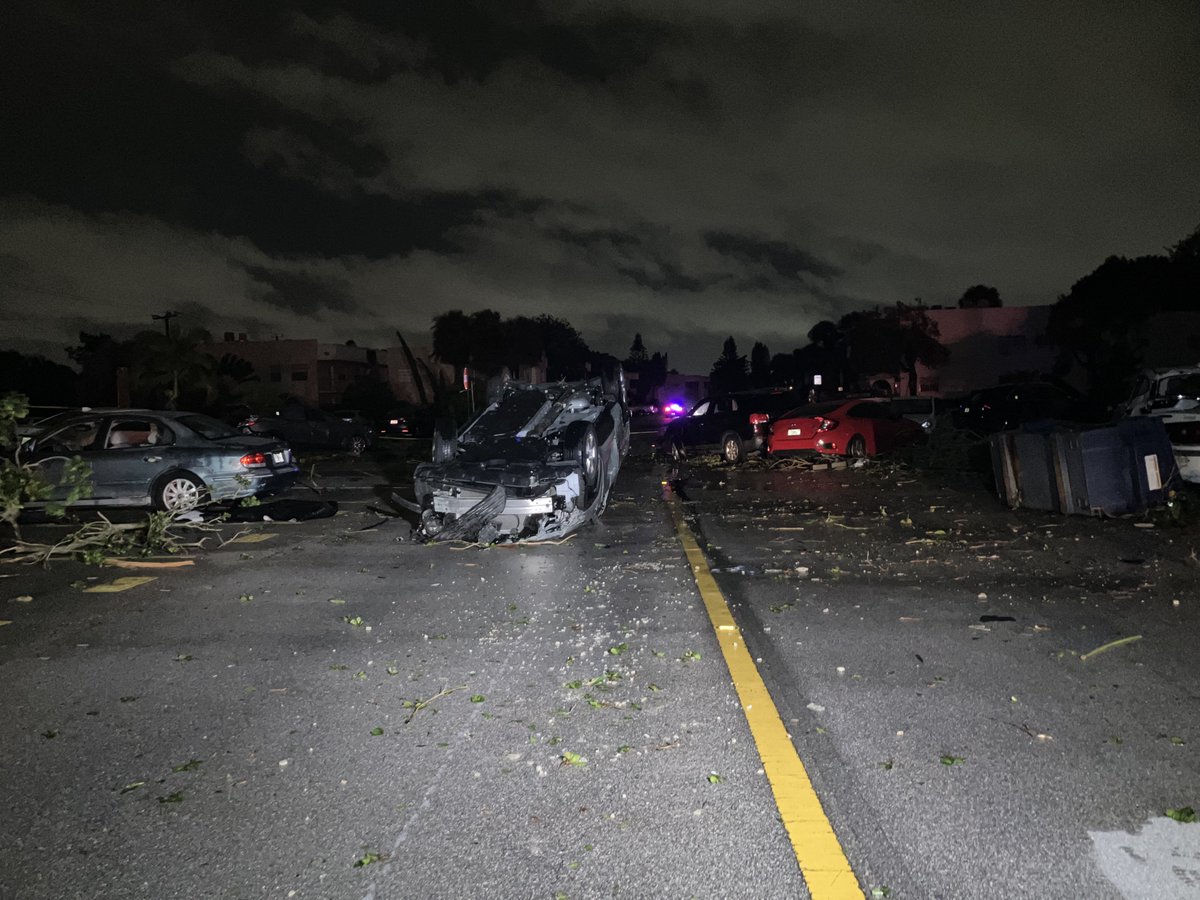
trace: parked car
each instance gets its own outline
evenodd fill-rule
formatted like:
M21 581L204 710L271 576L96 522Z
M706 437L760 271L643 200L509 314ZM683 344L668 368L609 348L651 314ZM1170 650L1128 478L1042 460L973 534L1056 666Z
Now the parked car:
M918 440L924 433L923 428L897 412L889 400L878 398L842 399L805 405L787 412L771 423L767 440L768 455L811 453L859 458L874 457Z
M893 397L890 402L893 411L920 425L925 432L931 432L936 429L940 418L947 418L952 411L958 408L959 403L935 396L917 396L913 397Z
M439 422L433 441L433 461L419 465L414 474L414 488L421 520L418 534L433 541L461 539L483 543L558 538L597 518L604 509L630 442L630 416L624 400L623 380L616 385L608 379L594 378L587 381L532 384L510 380L499 387L495 399L459 433L450 421Z
M373 430L370 424L354 416L343 417L297 402L286 402L274 410L254 412L244 417L237 426L244 433L271 436L286 441L290 446L326 449L342 449L358 456L372 444Z
M160 510L185 510L212 501L233 500L272 492L285 488L295 480L298 470L288 445L279 439L242 435L228 425L204 415L174 411L97 409L56 416L48 427L29 436L18 452L18 461L36 466L49 483L58 485L70 460L77 456L91 467L91 495L76 504L82 506L152 506ZM70 488L59 485L49 499L62 501Z
M803 399L793 391L766 391L731 394L706 398L684 415L669 421L660 440L660 448L677 460L682 460L690 453L716 451L730 464L740 463L748 453L760 451L763 447L767 424L772 417L796 406Z
M1144 370L1139 376L1130 398L1121 411L1126 415L1161 417L1172 447L1180 476L1186 481L1200 484L1200 365Z
M1040 420L1057 420L1085 423L1103 422L1109 418L1109 412L1079 393L1065 386L1050 382L1032 381L1000 385L975 391L967 396L953 415L955 425L983 435L1012 429L1024 424Z
M427 438L432 436L435 418L432 408L428 407L404 406L392 410L377 423L375 430L376 436L382 438L409 438L418 437Z

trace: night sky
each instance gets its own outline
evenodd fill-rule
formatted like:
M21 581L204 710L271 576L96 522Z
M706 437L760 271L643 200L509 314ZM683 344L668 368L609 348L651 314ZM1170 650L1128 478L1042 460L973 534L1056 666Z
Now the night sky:
M1144 2L809 3L798 0L644 0L639 3L502 0L325 4L173 2L65 3L5 3L0 54L0 346L61 360L81 329L123 336L162 325L151 314L178 310L175 326L388 346L399 328L412 344L428 344L432 316L448 309L559 316L577 327L592 348L625 356L635 332L680 370L707 372L730 333L747 355L756 339L777 353L800 346L813 323L876 303L914 300L952 305L970 284L993 284L1008 306L1051 302L1110 255L1160 253L1200 224L1200 7L1195 0Z

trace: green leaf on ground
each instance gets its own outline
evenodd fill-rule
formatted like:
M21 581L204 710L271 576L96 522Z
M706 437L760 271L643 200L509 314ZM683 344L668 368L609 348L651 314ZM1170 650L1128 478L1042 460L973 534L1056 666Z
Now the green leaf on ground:
M386 673L390 676L396 676L400 673L398 667L394 666L388 666L386 669Z
M189 654L178 654L173 661L182 662L192 661L193 657Z
M335 605L344 605L346 601L339 597L330 598L328 602Z
M632 749L630 745L622 745L617 748L617 752L623 754L628 752Z
M363 681L367 679L367 675L364 670L360 670L352 676L355 680Z
M190 759L188 762L172 767L172 772L184 772L195 771L202 765L203 761L198 759Z
M582 680L576 680L569 682L565 683L564 687L571 689L578 689L582 688L583 684Z
M348 666L344 664L334 664L329 666L329 670L340 671L348 669Z
M364 620L359 616L343 616L342 621L354 627L360 627L364 625Z
M708 782L711 784L720 784L723 780L722 776L718 775L717 773L709 773L706 777Z
M689 649L680 658L681 661L688 662L702 659L700 652Z
M880 898L886 898L890 896L891 892L890 888L886 886L880 886L878 887L872 888L871 897L875 900L880 900Z
M384 734L384 728L377 726L371 730L370 733L373 736L380 736Z
M561 755L562 764L579 767L587 764L586 759L579 754L569 751L564 751Z
M145 782L143 781L136 781L128 784L121 789L119 793L122 794L128 793L144 786Z
M653 692L657 692L661 691L661 687L654 683L648 684L648 689Z
M894 768L894 761L890 758L880 763L880 767L888 772Z
M1166 810L1166 816L1180 823L1195 823L1197 819L1195 811L1191 806L1177 808L1170 808Z
M385 857L380 854L367 851L364 855L354 862L353 867L364 867L383 860Z
M183 793L178 791L165 796L161 796L157 798L158 803L162 804L173 803L181 803L183 800Z
M940 757L940 761L943 765L952 766L957 764L961 764L965 762L965 758L951 755L943 755Z
M254 594L245 593L240 595L239 600L244 603L248 603L254 601Z
M475 694L470 697L470 703L481 703L485 702L485 696L481 694Z
M628 643L621 643L611 647L607 651L609 655L620 655L624 653L628 650Z

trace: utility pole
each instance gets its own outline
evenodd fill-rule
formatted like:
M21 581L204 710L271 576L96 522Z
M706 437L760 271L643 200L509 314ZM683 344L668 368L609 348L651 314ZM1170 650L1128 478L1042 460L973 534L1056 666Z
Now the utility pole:
M162 320L164 324L165 333L168 338L170 337L170 321L171 319L179 316L179 313L172 311L166 311L162 314L152 314L152 320Z

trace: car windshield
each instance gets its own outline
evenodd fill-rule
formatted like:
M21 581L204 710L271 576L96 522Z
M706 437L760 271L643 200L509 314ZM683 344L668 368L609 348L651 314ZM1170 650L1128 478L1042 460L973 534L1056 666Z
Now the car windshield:
M208 416L197 414L187 414L177 417L177 421L206 439L215 440L240 436L239 432L226 424Z
M1179 398L1200 398L1200 373L1187 373L1162 379L1157 386L1156 393L1158 397Z

